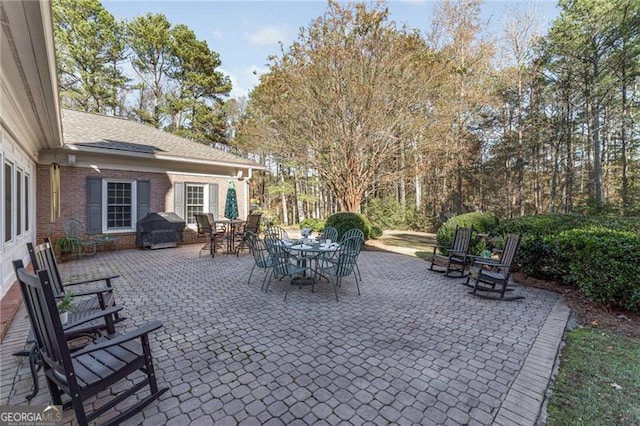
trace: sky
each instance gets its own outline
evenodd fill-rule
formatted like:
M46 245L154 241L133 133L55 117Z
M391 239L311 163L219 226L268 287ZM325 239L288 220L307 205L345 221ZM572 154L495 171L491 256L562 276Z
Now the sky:
M280 53L280 42L286 49L297 37L299 29L308 27L311 21L323 14L327 8L327 2L319 0L258 1L234 0L199 0L195 1L163 0L102 0L103 6L118 19L130 19L149 13L163 13L172 25L184 24L193 30L199 40L205 40L211 50L219 53L222 64L219 70L231 78L233 85L231 97L246 96L258 83L259 75L267 71L268 57ZM546 28L558 14L555 1L541 0L490 0L483 3L481 20L488 22L487 30L494 35L501 34L506 21L515 15L517 11L533 10L540 21L542 28ZM435 0L389 0L387 4L392 21L427 32Z

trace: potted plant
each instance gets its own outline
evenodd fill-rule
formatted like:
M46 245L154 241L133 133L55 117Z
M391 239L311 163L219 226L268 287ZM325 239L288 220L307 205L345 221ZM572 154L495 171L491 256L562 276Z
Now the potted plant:
M68 313L73 310L73 294L70 292L66 292L64 296L60 302L59 301L57 307L60 315L62 324L66 324L68 320Z
M56 244L59 250L60 255L65 257L73 254L77 249L79 244L77 239L69 237L64 237L59 239Z

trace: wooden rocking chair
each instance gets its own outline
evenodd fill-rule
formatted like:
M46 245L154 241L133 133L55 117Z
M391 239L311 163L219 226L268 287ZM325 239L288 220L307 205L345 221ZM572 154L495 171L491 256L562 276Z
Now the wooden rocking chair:
M115 306L115 297L113 293L112 280L119 277L118 275L112 275L86 280L70 282L65 283L61 276L51 242L49 238L45 238L43 243L35 246L31 243L26 243L34 271L45 269L48 273L53 287L54 295L57 299L62 299L69 289L76 286L82 289L73 291L75 310L76 313L88 312L96 310L103 310ZM125 319L116 314L112 317L106 317L106 328L108 333L111 334L115 332L113 321L120 321Z
M453 242L451 247L435 246L433 252L431 261L430 270L438 272L444 272L446 276L452 276L449 274L457 270L460 274L455 277L465 277L465 270L468 260L468 252L473 231L471 227L456 227ZM445 269L434 269L435 264ZM447 254L437 254L438 250L442 251Z
M148 385L151 393L132 405L125 408L117 415L108 419L106 424L118 424L135 415L165 392L168 388L159 389L157 385L151 353L148 334L162 327L160 321L154 321L127 334L101 338L73 353L70 352L58 311L50 278L46 270L39 270L35 276L25 270L21 260L16 260L14 266L44 367L45 375L53 404L62 405L65 409L73 407L77 423L82 426L87 425ZM145 376L122 392L88 414L85 410L84 403L99 394L103 395L100 400L116 393L112 386L133 374L138 379L138 370ZM69 396L63 402L63 395Z
M476 257L473 261L467 279L463 284L474 289L469 293L482 298L509 301L523 299L525 296L505 296L506 292L512 292L514 289L508 286L511 271L522 236L515 234L509 234L502 252L499 259L482 258ZM499 298L490 296L486 293L499 293ZM473 286L469 282L472 277L475 281Z

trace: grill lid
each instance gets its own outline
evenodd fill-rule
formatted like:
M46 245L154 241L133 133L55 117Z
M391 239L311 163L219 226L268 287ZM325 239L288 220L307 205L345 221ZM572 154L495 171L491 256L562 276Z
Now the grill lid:
M183 230L185 226L185 221L174 212L153 212L148 214L137 222L137 232L149 232L155 230Z

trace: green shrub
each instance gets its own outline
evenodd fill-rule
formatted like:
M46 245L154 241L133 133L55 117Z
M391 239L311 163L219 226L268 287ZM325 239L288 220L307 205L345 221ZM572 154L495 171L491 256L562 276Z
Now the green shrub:
M594 225L583 229L577 229L561 232L556 238L559 252L564 253L569 266L569 274L564 277L566 282L576 284L581 291L595 302L611 306L619 306L627 309L640 310L640 265L638 261L640 257L640 234L634 232L609 229L601 226Z
M372 224L370 236L371 238L376 239L382 236L383 235L383 231L380 227L373 225Z
M315 233L319 232L324 229L325 225L325 221L323 219L307 218L306 219L299 223L299 225L300 229L305 228L311 228Z
M498 219L494 214L486 212L472 212L453 217L445 222L438 230L437 235L437 244L447 247L452 245L456 226L465 227L471 227L476 231L471 240L469 252L475 255L480 255L487 247L486 242L477 236L477 233L486 234L490 233L498 224Z
M586 216L579 214L547 214L507 219L503 220L494 230L491 234L500 235L515 233L522 235L522 239L516 260L516 268L530 276L547 280L554 279L561 279L569 273L569 262L573 253L567 253L558 246L557 235L565 231L586 228L592 226L601 226L608 229L640 233L640 226L637 218L626 218L602 216Z
M350 229L356 228L362 230L366 239L368 239L371 233L371 225L368 219L363 215L358 213L344 212L336 213L328 217L326 221L326 226L336 228L340 239L344 233Z
M594 224L598 224L609 229L616 230L624 231L628 231L640 234L640 218L636 217L622 217L600 216L602 217L593 218L592 220Z
M554 235L559 232L582 227L590 223L592 220L585 216L577 214L546 214L513 218L504 220L491 232L496 235L501 235L513 233L533 237L542 237L548 235Z

